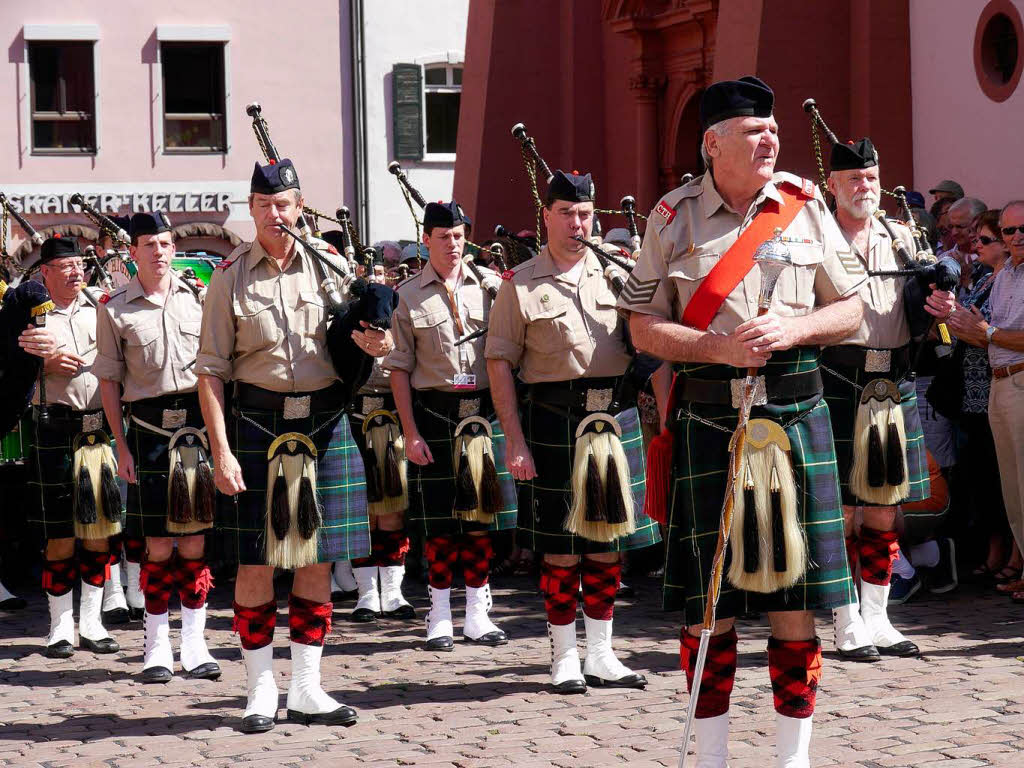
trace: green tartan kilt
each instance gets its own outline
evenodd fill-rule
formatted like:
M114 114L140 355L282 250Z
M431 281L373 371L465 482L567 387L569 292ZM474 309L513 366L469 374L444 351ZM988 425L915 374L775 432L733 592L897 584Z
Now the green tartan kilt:
M831 417L843 504L849 506L880 506L862 501L850 491L848 478L852 467L854 438L853 431L861 390L853 387L827 371L823 371L824 397L828 404ZM907 471L909 475L909 495L903 502L921 501L928 498L931 492L924 436L917 404L916 387L913 379L906 378L898 383L906 434ZM868 373L856 368L830 366L830 368L861 387L870 380L885 376L877 373ZM910 517L917 513L907 509L903 515Z
M636 525L635 533L609 542L592 541L566 531L564 525L572 506L571 480L575 448L575 432L581 421L589 414L575 410L569 415L545 407L528 399L521 409L525 439L538 475L535 479L518 483L519 505L517 540L519 546L544 554L580 555L641 549L662 540L658 524L643 513L645 489L645 454L638 411L635 407L626 409L614 415L622 430L621 443L627 459Z
M323 522L318 533L318 561L322 563L369 556L371 549L363 463L343 411L314 413L305 418L285 420L280 412L235 408L227 422L232 449L240 465L246 490L219 505L215 527L223 544L223 556L242 565L266 565L265 544L266 535L267 451L276 436L289 432L298 432L310 437L317 448L317 493L322 505ZM264 428L259 429L241 418L245 416Z
M28 466L27 522L43 539L74 538L73 496L74 492L73 467L74 456L73 441L81 431L83 414L97 411L73 412L57 407L51 407L49 422L45 427L36 419L37 411L33 408L33 417L22 422L30 435L26 462ZM124 499L124 486L120 483Z
M405 514L408 530L426 538L472 532L508 530L516 527L517 501L515 483L506 465L506 439L494 411L489 391L484 390L468 395L452 394L450 407L443 410L437 408L435 402L429 407L413 392L414 408L417 428L429 447L434 462L425 466L408 463L409 508ZM455 429L462 420L458 414L458 402L467 398L480 399L479 415L490 421L495 465L504 505L491 524L462 520L454 515L456 466L454 457ZM437 398L440 393L433 393L432 397Z

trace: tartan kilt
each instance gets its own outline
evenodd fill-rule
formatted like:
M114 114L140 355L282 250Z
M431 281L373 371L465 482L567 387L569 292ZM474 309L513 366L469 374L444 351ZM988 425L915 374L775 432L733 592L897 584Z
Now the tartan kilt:
M575 410L567 415L527 399L521 409L525 440L538 474L534 479L517 483L519 507L517 541L519 546L544 554L580 555L640 549L658 543L661 539L658 523L643 514L645 487L645 453L638 411L634 406L613 414L622 428L621 443L627 459L637 529L633 534L608 542L592 541L566 531L564 525L572 506L571 480L575 447L575 432L581 421L589 414Z
M74 488L73 469L74 454L73 441L81 431L83 413L95 413L95 411L72 412L62 408L51 407L49 422L46 426L39 424L34 407L32 418L26 418L21 426L28 431L29 442L26 462L28 466L27 523L44 539L75 538L73 503ZM124 500L124 485L119 480Z
M371 552L370 535L362 460L343 411L312 413L306 418L284 420L281 412L239 408L235 405L228 420L228 431L232 450L240 464L246 490L218 506L215 527L223 544L223 557L242 565L265 565L266 505L268 463L267 452L276 436L293 431L310 436L317 449L317 493L322 505L323 522L318 533L318 563L366 557ZM239 417L244 416L262 426L270 435Z
M832 432L827 403L818 395L805 399L754 407L750 418L769 418L783 425L792 445L792 459L797 489L798 515L808 547L808 571L792 588L766 594L738 590L723 576L717 618L731 618L750 612L809 610L838 607L853 602L853 587L845 551L844 528ZM729 460L729 443L737 422L737 412L732 407L682 401L675 427L673 482L668 522L663 606L668 610L685 610L685 624L700 624L703 620L707 590L717 539ZM818 357L809 349L795 349L792 354L776 353L764 369L767 376L814 370ZM745 375L744 371L718 366L706 366L697 378L726 379ZM709 426L686 414L687 409L696 416L725 428L725 432ZM723 575L728 572L732 547L726 553ZM701 369L691 366L688 374Z
M125 534L133 538L156 537L178 537L184 535L199 535L207 533L210 529L198 531L194 534L180 534L168 531L166 527L167 517L169 466L168 448L169 438L152 432L138 425L133 419L129 418L125 436L126 443L131 451L135 465L136 483L127 485ZM203 429L204 423L196 398L193 407L189 407L184 426ZM152 421L142 416L143 420L160 427L160 421ZM167 430L173 433L177 428Z
M827 370L823 370L824 397L828 405L831 417L843 505L851 506L881 506L859 500L849 489L849 475L853 464L854 426L861 390L855 389ZM931 492L923 428L917 405L916 385L914 379L906 378L898 383L906 433L907 471L909 475L909 495L903 502L921 501L928 498ZM860 386L882 375L844 366L828 366L833 370ZM903 515L910 517L916 513L908 509Z
M456 466L454 457L455 429L462 420L458 414L458 394L453 392L451 409L444 412L434 407L428 407L413 393L416 426L429 448L433 459L431 464L420 466L408 461L409 508L405 514L408 530L426 538L472 532L508 530L516 527L517 500L515 482L506 465L506 440L494 410L489 391L484 390L473 393L472 397L481 399L479 414L490 422L495 466L504 504L491 524L462 520L454 515ZM441 393L432 393L435 398Z

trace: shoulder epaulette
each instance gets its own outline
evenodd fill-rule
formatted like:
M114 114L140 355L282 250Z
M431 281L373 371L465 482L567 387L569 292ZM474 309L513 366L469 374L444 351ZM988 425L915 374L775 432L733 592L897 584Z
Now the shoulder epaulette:
M253 244L250 242L244 242L239 245L225 258L215 265L217 269L227 269L239 260L240 257L248 253L251 249Z
M105 305L111 300L112 294L107 294L105 293L99 297L98 302Z
M780 177L779 182L787 185L792 188L804 197L808 199L813 199L816 195L818 187L812 180L804 178L785 172L779 172Z

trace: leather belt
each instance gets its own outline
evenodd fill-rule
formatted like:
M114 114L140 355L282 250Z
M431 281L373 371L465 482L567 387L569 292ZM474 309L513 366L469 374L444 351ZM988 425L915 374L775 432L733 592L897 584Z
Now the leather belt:
M243 382L236 382L235 395L237 405L242 408L270 411L284 411L288 401L304 401L309 398L306 409L307 413L337 410L346 405L343 385L339 381L322 389L311 392L276 392Z
M84 411L76 410L67 405L56 404L47 406L47 413L51 424L58 422L64 427L75 425L79 431L88 432L105 429L106 425L103 409ZM33 416L37 421L39 411L38 407L33 407Z
M774 376L758 376L757 392L762 397L755 397L755 405L776 401L792 399L802 399L821 394L823 387L820 368L812 371ZM742 386L745 379L741 378L729 380L708 380L687 377L683 381L679 396L679 400L709 404L739 406L734 404L734 395Z
M489 417L494 412L489 388L470 391L450 392L439 390L413 390L413 403L446 416L463 418L480 415Z
M160 424L164 419L164 411L170 411L179 412L184 411L186 420L194 420L201 417L198 392L189 392L164 395L130 402L126 404L130 416L134 416L145 421Z
M992 369L992 375L995 380L1007 378L1018 372L1024 371L1024 361L1007 366Z
M527 399L540 405L556 408L576 410L587 412L597 412L608 411L613 408L613 402L618 392L622 377L595 377L556 382L541 382L528 385L526 392ZM615 410L622 410L621 406Z
M910 349L908 345L892 349L874 349L857 345L840 345L825 348L822 353L822 362L829 367L840 367L853 368L870 373L889 374L889 378L895 378L897 374L902 374L908 370L910 365Z

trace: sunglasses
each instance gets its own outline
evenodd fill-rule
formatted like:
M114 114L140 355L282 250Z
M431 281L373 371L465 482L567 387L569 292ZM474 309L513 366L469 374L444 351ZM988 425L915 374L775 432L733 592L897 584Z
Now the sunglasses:
M1005 227L1001 228L1001 232L1003 236L1007 237L1011 236L1016 233L1024 234L1024 225Z
M987 246L999 241L995 238L992 238L984 235L979 235L975 237L983 246Z

